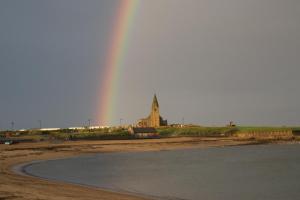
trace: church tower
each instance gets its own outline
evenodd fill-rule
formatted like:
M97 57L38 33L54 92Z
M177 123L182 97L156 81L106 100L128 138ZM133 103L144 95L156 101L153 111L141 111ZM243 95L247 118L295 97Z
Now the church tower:
M159 106L158 101L156 95L157 94L155 94L153 99L151 111L150 118L150 126L153 127L159 127L160 125L160 119Z
M167 120L165 120L160 116L159 105L156 94L155 93L152 104L151 111L150 115L146 118L140 119L137 124L138 127L154 127L167 126L168 124Z

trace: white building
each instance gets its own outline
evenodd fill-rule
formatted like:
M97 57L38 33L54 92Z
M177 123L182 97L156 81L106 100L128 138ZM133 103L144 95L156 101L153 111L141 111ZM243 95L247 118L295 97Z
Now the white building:
M42 131L54 131L61 130L61 128L43 128L38 130Z

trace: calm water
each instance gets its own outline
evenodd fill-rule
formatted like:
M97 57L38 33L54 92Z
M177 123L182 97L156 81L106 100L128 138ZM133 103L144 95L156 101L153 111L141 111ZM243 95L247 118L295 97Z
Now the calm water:
M191 150L184 150L134 153L117 153L101 154L58 160L46 161L30 165L25 168L26 172L36 176L99 187L121 191L125 191L153 196L159 199L185 199L196 200L200 199L211 200L266 200L270 199L275 200L300 199L300 145L263 145L259 146L250 146L215 148Z

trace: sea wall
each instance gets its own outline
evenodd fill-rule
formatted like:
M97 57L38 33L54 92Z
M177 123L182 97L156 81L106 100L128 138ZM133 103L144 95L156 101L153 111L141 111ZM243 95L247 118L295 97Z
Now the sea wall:
M256 130L254 131L238 131L236 135L241 138L247 138L264 139L286 139L293 138L293 134L292 130L280 130L276 131L260 130Z

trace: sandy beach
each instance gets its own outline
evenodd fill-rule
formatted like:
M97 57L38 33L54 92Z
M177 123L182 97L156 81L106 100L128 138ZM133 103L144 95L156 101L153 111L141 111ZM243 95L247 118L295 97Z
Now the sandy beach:
M202 148L226 146L239 145L256 144L259 142L252 140L238 140L235 138L207 138L185 137L179 138L156 139L140 140L124 140L102 141L71 141L59 143L39 142L41 143L23 143L9 146L7 145L0 145L0 199L3 200L11 199L16 200L18 199L29 200L35 199L60 200L72 199L79 200L99 199L104 200L109 199L132 200L141 200L147 198L126 194L122 194L104 190L97 188L86 187L77 185L54 181L50 181L37 178L18 173L12 168L14 166L38 160L43 160L63 158L75 156L83 154L102 153L110 152L153 151L193 148Z

